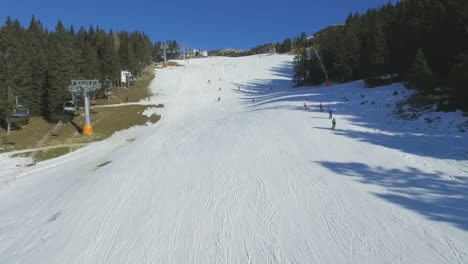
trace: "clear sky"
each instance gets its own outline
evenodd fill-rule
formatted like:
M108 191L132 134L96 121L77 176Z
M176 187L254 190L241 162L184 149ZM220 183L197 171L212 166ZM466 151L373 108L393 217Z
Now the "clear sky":
M230 48L247 49L263 43L281 41L286 37L294 37L305 31L309 35L329 25L343 23L350 12L363 12L369 8L376 7L389 2L389 0L274 0L269 1L245 0L230 1L214 0L189 1L157 0L8 0L0 0L0 20L3 25L7 16L19 19L23 26L28 26L30 20L33 15L43 23L48 29L53 29L60 18L68 28L71 24L77 29L82 25L87 28L91 25L106 29L134 31L143 31L154 41L161 40L174 39L181 43L186 43L195 48L206 49ZM397 0L390 0L394 4Z

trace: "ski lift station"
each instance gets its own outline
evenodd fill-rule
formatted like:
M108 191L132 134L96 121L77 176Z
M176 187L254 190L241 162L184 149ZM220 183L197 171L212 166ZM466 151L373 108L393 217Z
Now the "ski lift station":
M194 49L193 52L194 53L196 57L208 57L208 51L205 49L206 50Z
M124 84L128 84L133 81L133 76L131 72L127 70L122 70L121 73L121 83Z

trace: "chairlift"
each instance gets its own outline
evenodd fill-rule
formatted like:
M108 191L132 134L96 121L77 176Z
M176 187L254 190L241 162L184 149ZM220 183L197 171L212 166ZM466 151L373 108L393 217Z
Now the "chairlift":
M63 106L63 110L67 112L73 112L73 113L77 111L77 109L75 105L74 101L67 101L65 102L64 102Z
M18 97L16 97L16 103L13 107L12 116L15 117L25 117L29 115L29 110L27 106L26 105L22 105L18 103Z
M13 106L13 111L12 116L17 117L25 117L29 115L29 111L28 107L24 105L18 105L20 104Z
M109 89L112 87L112 82L110 80L106 79L103 84L104 84L104 88Z

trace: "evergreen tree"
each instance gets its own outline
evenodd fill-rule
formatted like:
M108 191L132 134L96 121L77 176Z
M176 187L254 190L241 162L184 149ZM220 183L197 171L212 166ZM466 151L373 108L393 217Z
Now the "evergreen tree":
M5 105L9 105L8 108L12 108L15 103L15 98L18 97L21 104L27 105L31 101L32 95L32 81L30 61L26 44L27 39L26 36L25 31L21 26L18 20L13 21L9 18L8 18L2 34L0 36L0 48L3 52L3 57L4 65L2 74L3 76L2 81L6 91ZM14 119L14 121L18 121L18 123L23 123L23 120Z
M419 89L425 93L432 93L434 86L434 79L432 71L428 64L427 60L423 53L421 49L419 49L417 54L408 74L408 85L413 88Z
M308 55L306 50L302 48L302 50L299 54L295 56L293 63L294 67L294 71L293 82L297 84L298 85L303 85L307 78L307 65Z
M367 19L365 36L363 39L364 43L361 54L360 59L361 66L360 67L365 76L370 77L375 77L385 72L386 68L386 61L388 56L388 52L386 44L385 36L383 30L380 20L377 16L369 16Z
M28 45L28 55L30 59L31 81L31 90L30 88L31 97L28 106L31 114L36 115L44 113L46 106L45 101L46 79L48 68L47 58L45 51L47 48L47 41L46 36L40 21L37 21L33 16L28 31L28 37L29 39L26 44Z
M54 32L51 36L50 42L53 49L49 56L49 62L50 68L48 74L48 82L47 105L47 118L52 121L56 121L64 118L65 116L62 110L63 102L69 98L67 87L69 86L71 79L75 78L78 74L75 75L74 56L71 42L68 37L68 33L64 27L61 21L59 21Z
M68 117L63 112L63 102L70 99L68 88L71 79L108 79L117 82L120 77L120 71L126 68L136 74L141 73L145 67L153 61L155 56L153 44L147 36L140 32L123 32L115 33L111 31L107 33L97 27L90 26L88 31L82 27L77 32L72 26L67 30L60 20L57 24L55 30L51 32L42 26L36 18L32 17L28 29L23 28L18 21L7 18L5 25L0 26L0 124L7 128L7 123L19 128L23 123L27 122L27 118L11 118L16 96L21 104L28 106L31 116L41 115L51 122ZM178 56L179 49L176 41L170 41L174 56Z
M462 107L466 110L468 110L468 56L464 56L467 57L461 63L454 65L450 73L449 80L449 85L452 90L453 88L453 100L458 106Z
M163 61L164 54L163 43L161 41L157 41L154 45L153 53L153 57L156 62L160 62Z
M316 52L314 52L309 55L306 66L307 68L307 81L312 84L315 85L323 84L326 80L326 77L319 59L315 53Z
M82 26L77 33L75 40L75 46L79 53L77 64L78 70L78 74L79 78L88 79L96 79L100 69L99 64L96 47L92 44L87 32Z

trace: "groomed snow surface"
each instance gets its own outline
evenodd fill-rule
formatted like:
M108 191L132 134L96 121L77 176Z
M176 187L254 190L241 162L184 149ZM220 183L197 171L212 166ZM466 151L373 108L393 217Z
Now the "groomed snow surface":
M91 144L70 154L29 167L16 167L27 161L0 156L2 184L0 188L0 263L294 263L468 263L468 134L460 132L459 125L467 119L459 113L425 113L416 120L402 120L394 117L395 104L411 94L400 84L367 90L362 82L324 87L291 88L291 55L261 55L252 57L194 59L179 66L158 70L151 87L157 95L152 101L165 104L164 109L157 109L163 118L156 124L124 130L104 141ZM327 111L332 107L338 128L333 132ZM325 113L318 112L319 102L324 104ZM304 111L304 101L311 111Z

